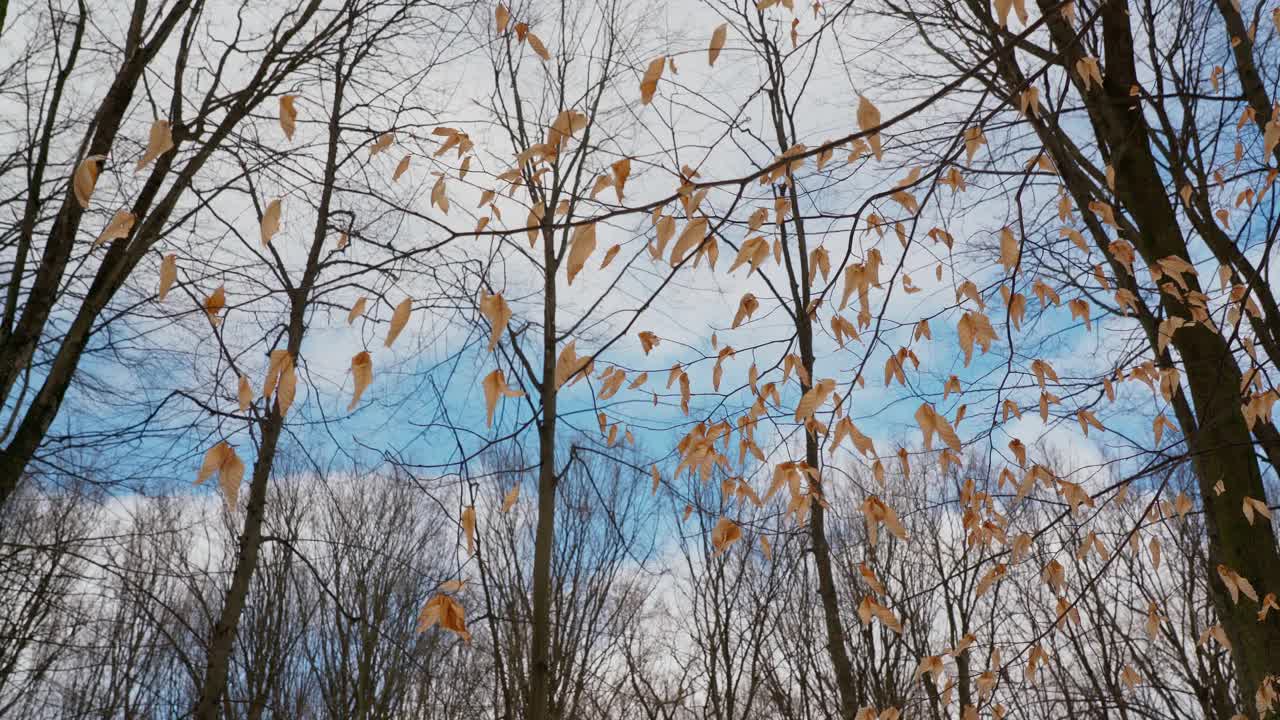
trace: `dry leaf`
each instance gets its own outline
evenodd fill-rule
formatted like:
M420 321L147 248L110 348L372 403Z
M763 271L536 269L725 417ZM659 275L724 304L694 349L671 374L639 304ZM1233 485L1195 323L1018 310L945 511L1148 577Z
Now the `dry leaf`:
M505 513L509 512L514 506L519 499L520 491L520 486L515 484L512 489L505 494L503 502L500 509L500 512Z
M880 132L870 132L881 124L881 115L879 109L864 96L859 96L859 104L857 110L857 117L860 133L872 133L866 138L877 160L881 160L883 156Z
M727 37L728 24L724 23L717 27L714 31L709 45L708 54L709 65L714 65L719 55L725 44Z
M666 60L665 56L661 56L651 61L644 74L640 86L642 105L649 105L656 91L658 82L662 75L665 66Z
M713 529L711 536L711 542L716 551L712 557L717 557L727 551L730 546L741 539L742 535L741 528L727 517L721 517Z
M236 506L240 484L243 480L245 466L232 447L223 440L207 451L194 484L199 485L216 473L228 508L233 510Z
M160 156L174 148L171 129L169 122L164 120L155 120L150 128L148 142L143 155L139 160L136 166L135 172L141 171L145 166Z
M491 427L498 400L503 397L520 397L524 395L522 391L510 389L507 385L503 371L498 368L485 377L482 384L486 403L486 427Z
M567 263L567 281L570 286L575 277L583 268L596 247L596 232L595 223L591 222L576 227L572 237Z
M163 258L159 273L159 284L157 298L158 302L163 302L176 279L177 271L176 258L176 254L170 253Z
M389 330L385 342L385 347L390 348L406 325L409 319L412 308L412 299L406 297L396 307L391 318Z
M278 198L271 201L264 212L260 224L260 234L263 247L267 246L274 235L278 233L280 227L281 215L281 199Z
M373 378L372 361L370 353L365 350L351 357L351 370L354 382L354 388L352 400L348 408L349 412L355 409L364 391L371 383Z
M208 317L213 324L217 324L222 321L218 314L224 309L226 302L225 287L220 285L213 293L206 297L203 305Z
M102 155L96 155L87 157L79 163L75 171L73 179L73 189L75 197L82 208L88 208L91 196L94 191L99 175L98 163L106 157Z
M550 61L551 57L549 52L540 38L532 32L526 33L526 40L535 53L544 61Z
M355 320L361 317L365 311L367 303L367 298L364 296L360 296L350 310L347 320L349 326L353 324Z
M393 132L386 132L376 138L374 143L370 146L370 156L371 158L388 149L393 144L395 136Z
M411 160L411 155L405 155L397 165L393 174L393 182L398 182L399 178L408 170Z
M237 395L239 410L245 413L252 405L253 398L251 387L248 378L242 375L238 379L238 384Z
M475 544L476 512L474 506L470 505L463 509L461 516L460 523L465 537L468 556L474 554Z
M109 223L95 241L94 247L109 242L127 237L131 231L136 219L132 212L123 209L117 211Z
M491 327L488 351L492 352L499 341L507 326L512 315L512 311L500 293L491 295L485 294L482 298L479 305L480 312L489 322Z
M418 618L417 632L421 633L438 623L444 628L453 632L469 643L471 636L466 627L464 609L457 601L445 594L437 594L424 606Z
M287 139L291 142L296 126L297 113L294 106L294 102L298 96L294 95L282 95L279 99L279 124Z

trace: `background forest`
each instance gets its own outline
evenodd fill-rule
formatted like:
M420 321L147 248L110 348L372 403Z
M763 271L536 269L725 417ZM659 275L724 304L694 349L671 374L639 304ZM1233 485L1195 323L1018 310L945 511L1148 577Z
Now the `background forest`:
M1280 309L1269 270L1280 219L1274 184L1280 172L1280 8L1233 0L802 0L280 0L0 0L0 718L201 718L811 720L1280 717L1280 551L1277 547Z

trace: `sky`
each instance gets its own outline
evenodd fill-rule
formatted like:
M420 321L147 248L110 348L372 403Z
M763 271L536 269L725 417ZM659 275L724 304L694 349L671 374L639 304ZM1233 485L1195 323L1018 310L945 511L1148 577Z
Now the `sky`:
M392 259L380 242L402 251L475 226L479 194L513 163L514 152L493 121L492 104L511 89L495 82L490 58L498 45L487 9L435 19L440 33L388 43L350 111L343 182L374 189L376 202L353 191L338 202L353 218L352 261L387 264L353 282L343 258L323 277L325 307L315 309L300 361L306 379L289 426L289 439L335 470L371 472L395 459L426 475L457 472L456 462L519 425L526 453L534 447L527 404L519 399L502 400L495 428L485 428L480 378L497 366L473 305L479 291L468 265L485 262L515 311L515 329L540 318L539 271L510 244L490 236L457 238L437 256L405 262ZM146 305L141 320L113 327L102 337L126 344L125 354L95 356L85 366L110 391L75 394L55 427L70 437L89 431L116 437L108 459L138 492L184 492L209 444L225 438L253 453L249 423L210 417L207 408L234 409L236 377L217 350L221 338L257 388L283 311L257 242L258 211L269 198L282 198L284 223L272 246L293 274L302 266L314 216L309 180L323 136L327 88L302 74L295 85L300 128L290 142L279 131L273 102L267 102L243 131L289 159L248 187L239 171L224 162L200 180L201 192L219 195L171 245L181 254L180 297L163 307ZM761 276L726 271L751 209L771 205L767 189L751 182L723 234L718 267L684 267L637 319L635 311L670 270L644 251L653 234L647 213L627 214L599 225L597 249L572 285L560 274L561 318L583 324L577 350L590 353L630 323L632 328L597 361L597 374L610 365L650 376L646 391L622 391L600 409L592 401L598 382L581 382L563 392L562 422L596 441L598 408L634 432L643 466L671 464L673 447L694 421L739 415L753 399L742 389L726 400L708 393L718 345L739 349L725 364L725 388L742 388L752 363L764 370L780 360L789 331ZM996 233L1014 217L1001 181L974 177L968 194L927 206L920 227L942 223L957 240L954 253L920 239L902 266L922 292L893 291L884 314L892 320L864 368L865 384L846 401L846 410L883 456L921 442L912 414L925 399L950 417L968 403L961 438L972 437L996 411L989 394L1011 366L1022 406L1034 404L1027 367L1036 358L1047 360L1064 380L1098 375L1098 358L1114 360L1127 344L1129 321L1105 319L1086 331L1062 306L1030 321L1033 356L1024 340L1010 363L997 286ZM621 203L606 189L592 213L640 206L673 192L677 167L695 167L703 180L745 176L777 155L760 89L767 77L733 21L718 64L706 65L706 42L722 18L718 4L651 3L625 8L615 84L603 94L587 170L594 175L621 157L632 158L632 175ZM930 61L908 53L911 37L886 21L850 11L816 39L817 22L807 7L795 12L799 44L788 55L789 76L806 85L793 111L796 134L809 147L854 132L859 95L872 96L887 119L916 101L924 88L892 83L903 68ZM947 100L884 133L888 157L845 165L842 150L821 173L810 162L799 174L811 231L837 262L847 250L856 261L875 245L884 255L884 279L902 254L895 239L836 218L930 159L915 143L931 124L948 123L934 141L961 130L963 101ZM1129 443L1104 432L1082 438L1072 416L1045 425L1032 411L1000 427L981 448L1009 457L1005 445L1014 436L1068 453L1100 485L1110 476L1094 470ZM566 36L551 18L517 8L556 58L580 56L567 68L577 108L597 75L603 32L593 21ZM955 344L956 287L966 279L981 287L999 335L994 348L965 366ZM138 104L119 149L119 170L103 174L89 236L143 181L125 171L152 115L150 104ZM1115 412L1099 415L1108 427L1145 439L1158 402L1137 383L1126 383ZM863 339L840 349L826 333L818 342L818 377L838 377L845 391L871 334L863 328ZM436 154L435 126L462 129L476 144L468 179L459 179L459 157ZM881 376L888 353L909 344L922 364L907 386L884 387ZM366 350L373 355L374 383L350 415L350 357ZM216 335L198 311L198 301L218 283L226 284L232 305ZM659 53L676 59L649 106L639 103L639 76ZM686 419L665 379L675 362L687 367L695 394L694 409ZM547 65L519 44L521 92L538 98ZM407 329L390 349L382 344L392 306L408 296L416 305ZM130 282L121 303L146 298L153 287L164 244ZM490 228L521 228L528 208L519 197L501 198ZM761 444L775 461L795 450L795 434L762 430ZM786 47L793 14L776 7L765 13L765 26ZM740 298L749 291L762 306L742 328L729 328ZM942 383L953 374L981 394L942 399ZM449 214L431 202L436 173L448 174ZM348 326L344 311L370 292L379 294L364 317ZM981 155L1026 137L993 129ZM372 158L366 148L380 133L396 129L396 143ZM544 126L563 106L531 101L529 110ZM715 189L703 201L718 214L733 201L732 193ZM911 342L914 322L931 316L932 342ZM89 73L74 86L88 104L101 89ZM120 30L115 15L95 9L103 37ZM635 334L655 331L663 343L645 355ZM271 9L248 11L246 26L269 27ZM142 434L124 433L159 404L161 409ZM428 271L467 290L439 293ZM822 325L844 284L837 268ZM233 32L230 16L211 21L210 35ZM606 248L622 247L609 269L597 269ZM886 217L901 210L889 201L870 208ZM794 382L784 390L784 409L799 399ZM396 182L390 176L406 155L410 169ZM771 258L763 273L774 281L781 277ZM885 299L887 287L872 291L873 309ZM254 156L264 164L282 160L265 150ZM16 32L36 17L15 13ZM70 142L62 154L70 167L76 151ZM86 245L82 261L93 268L94 252ZM1030 205L1052 196L1042 187Z

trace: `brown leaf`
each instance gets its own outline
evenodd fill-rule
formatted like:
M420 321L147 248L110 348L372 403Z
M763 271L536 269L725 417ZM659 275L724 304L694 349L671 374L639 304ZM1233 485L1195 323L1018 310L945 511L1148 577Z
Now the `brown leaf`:
M620 203L623 199L625 185L629 177L631 171L630 158L624 158L611 164L612 183L616 193L617 198Z
M396 307L391 318L389 330L385 342L385 347L390 348L406 325L409 319L412 308L412 302L411 298L406 297Z
M916 411L915 418L922 432L924 445L927 450L931 450L933 437L935 431L947 445L956 453L961 453L961 443L950 422L935 410L931 404L924 403Z
M417 632L421 633L438 623L444 628L453 632L469 643L471 636L466 627L464 609L457 601L445 594L437 594L424 606L418 618Z
M505 494L503 502L500 509L500 512L505 513L509 512L514 506L519 499L520 491L520 485L517 484L509 491Z
M717 27L714 31L709 45L708 54L709 65L714 65L727 40L727 34L728 24L724 23Z
M498 368L485 377L482 384L486 403L486 427L491 427L498 400L503 397L520 397L524 395L522 391L511 389L507 386L504 373Z
M446 183L445 184L446 176L440 175L433 187L431 193L431 204L440 208L447 215L450 208L450 204L447 196Z
M176 279L177 271L176 258L176 254L170 253L163 258L159 273L159 283L157 299L159 302L163 302Z
M727 517L721 517L711 533L711 542L716 551L712 557L718 556L727 551L730 546L741 539L742 535L741 528Z
M274 235L278 233L280 227L281 215L281 199L278 198L271 201L264 212L260 224L260 234L263 247L267 246Z
M194 484L199 485L216 473L228 508L233 510L236 506L239 489L244 474L245 466L228 442L222 441L207 451Z
M221 320L219 314L225 306L226 302L225 287L221 285L204 300L204 308L211 322L217 325Z
M148 142L143 155L139 160L136 166L135 172L141 171L145 166L160 156L174 148L171 129L168 121L162 120L155 120L150 128Z
M409 168L411 160L411 156L407 154L398 162L393 174L393 182L397 182L400 178ZM434 202L434 196L433 198L433 204Z
M474 554L475 544L476 512L474 506L470 505L462 511L460 523L465 537L468 555Z
M675 268L689 252L700 246L707 236L708 220L704 216L692 220L688 223L673 247L670 259L670 265Z
M491 327L488 351L492 352L499 341L507 326L512 315L512 311L500 293L491 295L485 294L480 301L479 308L481 313L488 321Z
M347 319L348 325L352 325L356 319L358 319L364 314L367 303L367 298L364 296L360 296L350 310Z
M370 156L371 158L390 148L394 141L395 137L394 132L386 132L376 138L374 143L370 146Z
M529 32L526 35L526 40L535 53L544 61L551 61L551 56L541 39L535 33Z
M241 412L245 412L252 406L253 396L249 381L246 376L241 375L238 379L238 387L237 391L238 401L238 405Z
M570 286L575 277L583 268L596 247L596 233L595 222L577 226L572 236L571 244L567 262L567 281Z
M296 126L297 113L294 106L294 102L298 96L294 95L282 95L279 99L279 124L287 139L291 142Z
M642 78L640 86L642 105L649 105L656 91L658 82L662 76L665 66L666 60L666 56L660 56L650 62Z
M859 104L857 110L857 117L860 133L872 133L866 138L877 160L881 160L883 156L880 136L879 132L870 132L881 124L881 115L879 109L864 96L859 96Z
M638 336L641 342L644 353L648 355L652 349L660 344L660 338L654 333L650 331L641 331Z
M127 237L136 221L135 216L127 210L117 210L109 223L95 241L94 248L104 243Z
M99 154L87 157L79 163L75 171L73 179L73 191L78 202L82 208L88 208L91 196L94 191L99 174L98 163L106 157Z
M731 328L735 329L746 320L750 319L753 314L759 307L759 303L755 296L750 293L746 293L741 300Z
M373 379L372 361L370 353L365 350L351 357L351 370L354 382L354 390L352 400L348 408L349 412L355 409L364 391L371 383Z
M621 247L620 244L615 244L609 248L602 261L600 268L602 270L608 267L620 251Z

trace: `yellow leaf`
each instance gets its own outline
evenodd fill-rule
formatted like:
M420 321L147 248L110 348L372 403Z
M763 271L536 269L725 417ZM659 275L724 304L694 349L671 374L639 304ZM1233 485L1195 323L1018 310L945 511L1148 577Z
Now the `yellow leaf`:
M293 357L286 349L277 349L270 353L269 365L266 378L264 383L263 396L269 399L274 392L281 416L285 416L293 402L296 390L296 376Z
M1018 267L1020 257L1021 247L1017 239L1010 228L1006 226L1001 230L1000 251L1000 262L1006 272L1011 272Z
M373 377L371 354L365 350L351 357L351 371L353 376L354 386L353 397L347 411L354 410L366 388L371 384Z
M391 347L407 323L409 319L412 307L412 299L405 297L394 310L390 323L390 327L385 342L385 347Z

